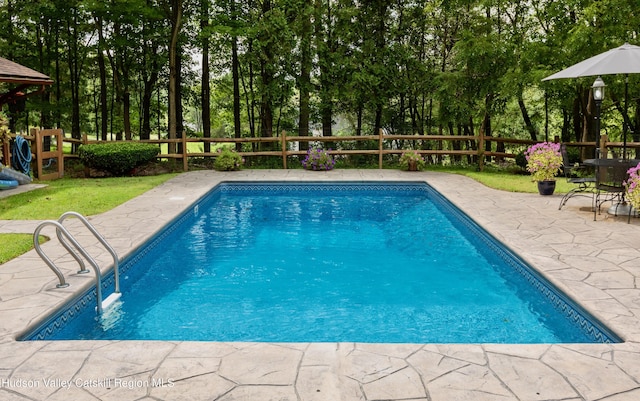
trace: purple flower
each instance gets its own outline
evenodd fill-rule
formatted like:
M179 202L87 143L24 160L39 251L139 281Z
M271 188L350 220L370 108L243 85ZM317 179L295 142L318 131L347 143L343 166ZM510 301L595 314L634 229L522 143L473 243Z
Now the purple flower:
M542 142L530 146L525 152L525 156L527 161L527 169L532 175L532 179L535 181L540 181L553 180L559 169L563 165L562 157L560 153L560 143Z
M307 169L316 170L330 170L334 168L335 164L335 159L328 153L332 150L330 149L327 151L323 149L319 148L314 149L310 148L307 151L307 155L302 162L303 168Z

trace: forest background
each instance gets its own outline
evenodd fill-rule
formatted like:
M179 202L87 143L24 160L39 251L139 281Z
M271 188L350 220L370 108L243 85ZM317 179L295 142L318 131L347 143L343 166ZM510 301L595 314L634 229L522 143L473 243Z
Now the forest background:
M45 93L8 108L13 132L25 131L29 126L60 127L77 139L83 134L102 140L192 137L271 137L283 130L300 135L369 135L382 131L391 134L479 135L538 140L560 136L563 142L595 140L590 87L596 77L542 82L543 78L570 65L624 43L638 44L640 21L637 0L430 0L404 1L362 0L0 0L0 55L49 75L55 82ZM602 110L602 128L613 141L621 138L623 121L627 123L634 141L640 141L640 77L629 76L629 113L624 112L624 76L606 76L607 91Z

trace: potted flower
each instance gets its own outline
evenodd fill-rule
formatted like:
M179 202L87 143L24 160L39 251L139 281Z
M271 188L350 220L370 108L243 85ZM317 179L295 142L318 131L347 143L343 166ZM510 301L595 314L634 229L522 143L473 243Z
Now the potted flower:
M219 148L217 151L218 155L216 157L214 164L214 169L221 171L235 171L240 169L244 163L244 158L234 150L226 148Z
M624 183L626 190L627 199L636 210L640 210L640 165L628 169L627 173L629 177Z
M399 162L401 167L406 170L411 171L416 171L420 170L424 167L426 163L425 159L421 156L419 152L415 150L408 150L403 152L400 158Z
M319 148L308 148L307 154L305 158L302 162L303 168L307 170L320 171L325 171L332 170L335 165L335 160L330 153L331 149L327 150L329 151Z
M540 195L552 195L555 189L555 177L563 163L562 156L560 152L560 143L542 142L530 146L525 152L525 156L527 161L527 171L531 172L532 181L537 181Z

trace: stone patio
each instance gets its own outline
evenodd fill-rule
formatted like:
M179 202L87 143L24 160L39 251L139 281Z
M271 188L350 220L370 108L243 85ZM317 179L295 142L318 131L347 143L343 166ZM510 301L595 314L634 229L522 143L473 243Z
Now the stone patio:
M304 343L298 344L135 341L61 341L19 342L14 339L77 293L93 284L93 275L76 275L77 265L54 240L43 244L43 249L62 267L71 286L65 289L55 289L56 278L34 251L0 266L0 400L222 400L298 400L302 401L365 400L488 400L600 400L619 401L640 399L640 250L640 220L600 215L594 222L588 198L572 198L561 211L557 211L560 197L495 191L463 176L429 172L412 173L392 170L338 170L327 172L309 172L301 170L251 170L229 173L202 171L186 173L108 212L89 218L94 226L106 237L122 259L220 181L376 181L426 181L469 215L625 340L622 344L392 344ZM75 220L68 227L103 267L108 268L112 259ZM38 222L0 222L0 232L32 232ZM49 227L42 233L55 236Z

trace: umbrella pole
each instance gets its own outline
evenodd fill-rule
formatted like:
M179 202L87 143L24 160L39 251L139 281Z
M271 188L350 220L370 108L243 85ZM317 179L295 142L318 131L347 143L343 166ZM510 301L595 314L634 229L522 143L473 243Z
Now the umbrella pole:
M624 111L625 115L623 117L623 159L627 159L627 136L628 126L627 122L628 116L628 74L625 74L625 98Z

